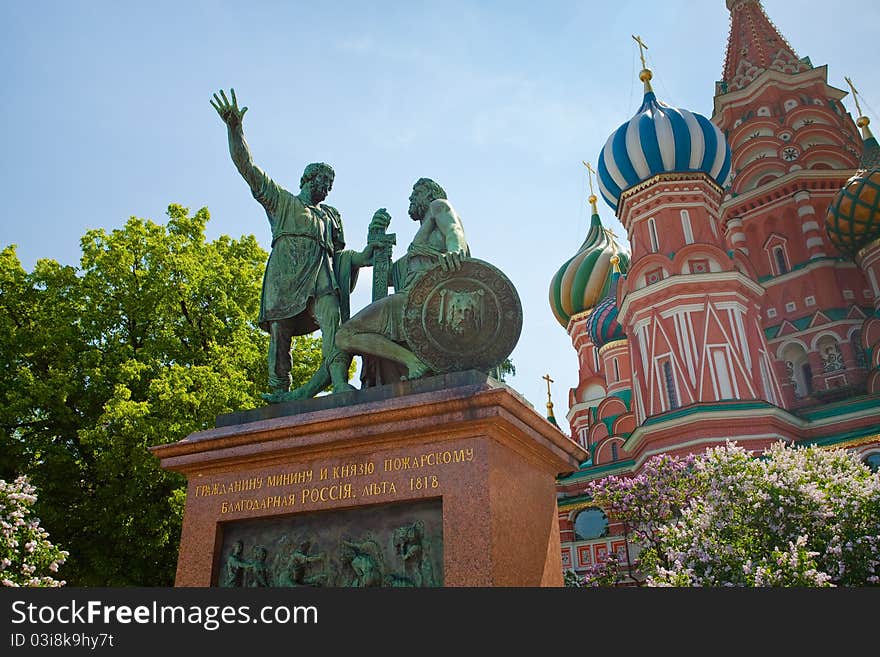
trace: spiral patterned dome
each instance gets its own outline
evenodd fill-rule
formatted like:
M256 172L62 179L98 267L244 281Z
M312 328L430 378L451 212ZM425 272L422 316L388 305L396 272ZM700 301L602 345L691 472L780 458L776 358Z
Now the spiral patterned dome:
M597 304L587 320L587 329L594 345L599 348L613 341L622 339L626 337L622 327L618 321L618 308L616 294L617 287L621 274L615 267L609 282L609 294ZM612 265L616 264L612 258Z
M591 196L590 200L593 207L590 229L586 238L576 254L565 262L552 279L549 292L550 306L557 321L566 329L572 316L586 311L594 307L608 292L612 275L611 257L619 253L622 268L626 270L628 259L609 231L604 228L595 207L596 196Z
M825 220L826 229L832 243L843 253L854 259L860 250L869 243L880 237L880 167L872 170L860 170L856 175L849 179L830 204Z
M599 157L598 172L600 190L604 199L616 212L620 197L625 190L660 173L669 172L703 172L724 187L731 169L731 149L721 131L705 117L687 110L673 108L660 102L648 86L642 105L633 118L619 127L608 139Z

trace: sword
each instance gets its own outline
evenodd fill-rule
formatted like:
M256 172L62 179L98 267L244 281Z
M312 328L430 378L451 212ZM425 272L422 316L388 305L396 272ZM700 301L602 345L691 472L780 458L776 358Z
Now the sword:
M388 283L391 264L392 247L396 244L396 234L385 232L389 222L376 221L375 216L369 227L367 239L368 244L375 245L371 258L373 272L372 301L374 302L387 296L388 292Z

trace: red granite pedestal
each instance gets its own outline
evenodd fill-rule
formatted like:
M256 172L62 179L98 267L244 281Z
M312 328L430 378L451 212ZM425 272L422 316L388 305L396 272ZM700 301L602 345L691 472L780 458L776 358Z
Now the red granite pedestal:
M574 470L587 454L510 388L474 371L376 389L336 395L227 416L218 428L194 433L178 443L151 448L164 468L186 474L188 485L176 580L176 586L209 586L218 584L224 533L244 520L281 519L294 525L320 513L321 523L358 509L367 524L389 507L433 500L442 513L442 570L437 580L445 586L559 586L563 585L555 485L556 475Z

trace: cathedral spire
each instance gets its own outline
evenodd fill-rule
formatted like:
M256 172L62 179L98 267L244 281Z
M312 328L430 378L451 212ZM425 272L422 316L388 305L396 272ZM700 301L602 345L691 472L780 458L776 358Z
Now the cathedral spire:
M765 13L759 0L726 0L726 4L731 13L731 26L729 35L722 79L727 87L727 91L732 91L746 87L757 75L766 70L773 70L793 74L810 68L808 61L800 61L793 49Z

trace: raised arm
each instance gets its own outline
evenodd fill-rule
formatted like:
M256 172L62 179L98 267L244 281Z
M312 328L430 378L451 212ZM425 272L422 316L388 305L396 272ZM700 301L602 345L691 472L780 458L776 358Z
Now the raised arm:
M239 109L235 91L230 89L231 102L223 91L213 94L213 98L210 102L227 126L230 155L234 164L251 189L252 193L257 200L271 211L270 205L274 207L277 197L276 186L266 174L258 167L254 163L243 133L242 120L248 108L244 107Z

